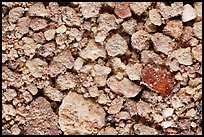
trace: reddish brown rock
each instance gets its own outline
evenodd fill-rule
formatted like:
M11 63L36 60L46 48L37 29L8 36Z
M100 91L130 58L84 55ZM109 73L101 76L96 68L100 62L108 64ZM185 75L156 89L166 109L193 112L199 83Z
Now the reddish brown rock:
M130 17L131 16L131 12L129 8L129 3L125 2L116 2L115 5L115 10L114 11L117 16L124 19L125 18Z
M160 67L156 67L149 65L147 65L142 71L142 77L144 84L152 90L156 92L160 93L164 96L166 96L170 93L173 88L174 83L174 79L172 75L169 72L168 73L166 69Z

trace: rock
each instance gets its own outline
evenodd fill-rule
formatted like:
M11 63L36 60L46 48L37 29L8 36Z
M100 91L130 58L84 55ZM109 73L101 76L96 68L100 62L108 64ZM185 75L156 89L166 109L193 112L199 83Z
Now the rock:
M191 57L191 53L190 49L191 51L190 47L186 48L180 48L172 52L171 57L175 57L178 61L180 64L187 65L192 65L193 64L192 55Z
M43 3L44 2L38 2L34 4L29 7L28 12L28 16L35 16L44 17L48 17L50 15L50 11L47 9L45 9L45 7Z
M174 37L175 39L179 39L182 34L183 28L183 26L182 21L178 20L170 20L164 28L163 31L164 34Z
M24 17L20 18L17 22L17 26L16 29L19 34L20 32L21 38L25 33L26 35L29 31L29 28L31 19L28 17Z
M143 3L139 2L131 2L130 5L130 9L136 14L140 16L152 3L153 2L141 2Z
M117 16L123 19L126 18L131 17L131 15L132 15L130 10L129 7L129 3L125 2L115 2L114 4L115 6L114 11Z
M38 46L37 50L37 54L38 54L45 58L49 56L52 56L55 50L56 50L56 46L54 42L49 42L43 45L40 44L36 45Z
M124 98L118 96L118 98L116 98L112 101L110 106L108 110L109 115L110 114L114 114L118 113L121 109L123 105Z
M103 93L99 95L98 99L98 103L101 104L105 104L109 101L109 97L105 94Z
M151 38L152 41L154 45L155 50L158 51L159 51L167 55L168 55L172 52L176 45L176 44L170 37L166 36L161 33L156 33L152 35Z
M114 35L110 38L108 39L106 44L105 45L108 55L111 56L123 55L127 50L128 48L128 46L126 42L119 34L116 34Z
M79 57L78 56L74 63L74 69L78 71L81 69L85 61L83 58Z
M27 86L27 90L33 95L36 95L38 91L38 90L37 86L33 83L32 83Z
M7 115L14 116L16 115L16 111L14 107L10 104L2 104L2 108L3 112Z
M117 135L117 132L115 128L109 126L107 127L106 127L100 130L98 134L99 135Z
M139 116L144 117L148 115L152 110L149 104L150 103L143 102L145 101L139 100L141 101L137 102L136 106L137 108L137 112Z
M152 116L155 122L159 123L159 122L163 121L163 117L159 114L153 113Z
M97 17L102 6L101 2L79 2L79 4L80 10L85 19L91 18L93 17Z
M194 4L194 8L196 11L197 18L199 18L199 20L202 20L202 2L195 2Z
M37 78L44 76L42 75L45 74L45 71L48 66L47 62L44 61L39 58L35 58L30 60L29 59L26 63L26 67L27 66L31 74L32 75Z
M44 35L46 40L49 41L53 39L54 39L55 35L55 29L51 29L46 31L45 30Z
M174 111L175 110L171 108L167 108L163 110L162 113L163 118L166 118L172 116L172 115Z
M149 11L149 17L152 24L159 26L162 24L161 16L156 9L153 9Z
M123 28L125 32L126 32L131 35L136 31L136 29L137 23L135 19L132 18L128 20L123 22L122 25Z
M82 135L89 134L96 134L105 124L105 113L102 107L103 106L101 106L94 102L90 99L85 99L83 96L83 95L75 93L76 92L69 92L67 96L63 99L62 103L59 108L59 122L61 129L64 133L65 134L78 134Z
M153 51L147 50L145 50L141 52L141 62L145 64L152 63L159 64L157 65L161 65L165 62L164 61L161 57L162 56L160 56Z
M100 95L99 92L99 91L96 85L90 87L89 86L88 91L91 97L98 97Z
M17 123L16 125L15 123L10 129L12 133L12 135L19 135L21 131L18 127Z
M5 93L4 91L3 95L6 97L7 101L9 101L13 100L13 98L17 96L17 94L15 90L13 89L7 89Z
M37 98L31 102L29 112L28 110L28 114L26 118L26 123L24 127L25 133L25 135L46 135L44 134L51 135L58 135L62 132L59 129L58 122L58 118L56 114L55 114L50 106L50 104L46 99L42 97L39 97Z
M142 30L140 30L136 32L132 35L131 40L132 47L139 50L140 51L146 49L148 49L150 44L149 42L150 40L150 33L149 35L146 31Z
M182 20L183 22L187 22L194 19L195 17L196 19L196 11L191 5L187 4L185 6L184 4L184 9L182 15Z
M124 109L128 111L130 113L131 117L137 114L137 102L135 100L131 99L127 99L124 105Z
M195 22L193 26L193 30L196 37L202 40L202 21L198 22Z
M125 70L130 80L140 80L142 68L143 68L142 65L143 64L136 63L132 65L130 64L129 63L126 67L126 70Z
M136 135L157 135L158 133L159 132L155 129L148 126L146 126L142 124L135 124L133 127Z
M56 101L57 101L61 102L63 98L63 94L58 90L57 89L50 86L47 86L43 88L43 92L45 96L49 97L51 100Z
M122 94L127 98L134 97L141 91L141 87L132 82L126 78L124 78L120 81L118 80L113 76L111 76L107 81L108 88L109 86L111 90L117 94Z
M56 30L56 33L64 33L68 30L67 29L65 25L63 25L59 26Z
M172 100L170 101L172 106L173 106L174 109L176 109L183 106L182 102L181 101L177 96L174 96L170 99Z
M67 72L64 74L62 74L57 77L56 82L56 87L61 90L66 90L67 89L74 88L77 84L77 80L75 76L76 75L71 74L73 73Z
M202 62L202 45L201 44L197 45L197 46L192 48L192 54L194 58L200 62Z
M16 8L12 8L9 12L9 22L14 23L15 23L23 16L25 9L21 7L14 7Z
M23 46L22 47L25 53L25 55L29 56L31 58L35 55L35 51L37 47L36 43L35 42L32 38L27 37L23 37L22 39L23 43Z
M169 127L172 127L174 123L171 121L163 121L161 124L161 126L165 129Z
M93 61L97 59L99 57L105 58L106 56L106 52L103 46L99 45L95 42L93 41L95 40L89 40L89 42L87 46L79 52L79 56L85 59L91 59Z
M160 93L164 96L166 96L170 94L170 93L173 88L174 82L174 78L171 73L169 73L166 69L159 67L155 67L151 65L147 65L142 71L142 75L143 84L144 84L152 90L158 93Z
M47 21L46 19L39 18L35 18L30 21L30 26L32 30L37 31L41 30L47 27L48 26Z
M53 58L53 59L50 63L49 67L48 68L48 74L52 77L54 77L59 74L66 71L66 69L71 69L74 65L74 58L69 50L64 50L66 51L63 51Z
M196 113L196 112L193 107L192 109L188 110L186 114L187 117L195 117Z

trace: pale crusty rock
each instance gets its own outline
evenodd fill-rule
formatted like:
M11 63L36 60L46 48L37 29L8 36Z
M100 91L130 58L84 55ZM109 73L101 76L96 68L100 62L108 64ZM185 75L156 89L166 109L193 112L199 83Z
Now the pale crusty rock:
M196 113L197 112L193 109L195 108L191 108L191 109L187 111L186 116L189 117L195 117Z
M59 108L59 124L61 128L61 129L64 133L65 134L79 134L83 135L88 134L96 134L100 128L101 129L105 124L105 113L102 107L103 106L101 106L94 102L90 99L85 99L83 96L83 95L75 93L76 92L69 92L67 96L63 99L61 106Z
M157 7L159 8L160 12L160 13L164 19L168 19L174 17L175 17L182 14L183 12L183 2L173 2L171 5L171 6L164 5L166 4L163 2L157 2Z
M48 9L45 9L45 7L43 3L42 2L38 2L34 4L29 7L28 12L28 16L36 16L43 17L47 17L51 14L50 13Z
M30 56L31 59L35 54L35 51L37 47L33 39L28 37L23 37L22 40L24 44L23 43L23 47L22 47L25 53L25 55Z
M40 44L44 44L45 43L45 39L44 34L43 32L37 32L39 33L34 33L33 36L34 41L35 39L36 44L39 43Z
M105 45L107 52L109 56L113 56L122 55L127 51L128 47L127 43L126 42L119 34L117 34L113 35L110 39L108 39L106 44Z
M85 59L91 59L93 61L97 59L99 57L105 58L106 56L106 52L103 46L98 44L95 42L93 41L95 40L89 40L89 42L87 46L79 52L79 56Z
M66 24L66 25L70 26L77 25L75 26L80 26L80 25L82 22L82 18L80 18L79 14L72 8L68 6L61 6L60 9L62 13L62 19Z
M182 41L185 42L186 42L193 38L194 34L194 32L192 31L194 31L192 27L188 26L185 26L183 30Z
M170 69L172 71L176 71L180 70L179 64L177 60L175 59L169 63Z
M183 26L182 21L178 20L170 20L164 28L163 31L164 34L174 37L174 38L179 39L182 34L183 28Z
M25 90L25 91L22 92L23 97L25 101L25 103L27 103L33 100L33 97L30 92L29 92Z
M93 17L97 17L102 6L102 3L100 2L79 2L79 4L80 10L85 19L91 18Z
M37 52L35 52L45 58L48 56L54 55L53 54L56 48L56 46L54 42L49 42L43 45L39 44L37 44L38 49L37 47Z
M170 121L162 121L161 126L165 129L169 127L172 127L174 124L174 122Z
M59 74L66 71L66 69L71 69L73 67L74 63L74 58L69 50L66 50L60 53L56 56L53 59L50 64L48 68L48 74L52 77L54 77Z
M194 78L196 79L190 78L188 85L191 87L195 87L202 83L202 79L203 78L199 77Z
M151 32L156 32L157 30L157 26L151 23L150 19L148 19L150 18L146 19L146 21L144 25L144 30L150 33Z
M117 135L118 133L115 128L108 126L109 127L102 128L98 133L98 135Z
M74 69L78 71L81 69L85 61L83 58L79 57L78 56L74 63Z
M10 129L12 133L12 135L19 135L21 131L18 127L17 123L16 125L15 123Z
M161 33L156 33L152 35L151 34L151 39L154 45L155 50L159 51L167 55L172 52L172 51L175 47L175 43L170 37L166 36Z
M14 100L12 99L17 96L17 94L15 90L13 89L7 89L6 92L3 93L7 100L8 101Z
M134 97L141 91L141 87L132 82L128 79L126 78L122 78L124 79L120 81L118 80L117 80L115 76L111 76L107 81L108 88L109 86L111 90L117 94L122 94L127 98Z
M130 113L131 117L137 114L137 102L136 101L131 99L127 99L124 105L124 109L128 111Z
M20 33L21 36L23 36L23 35L28 33L29 31L29 27L31 19L28 17L24 17L20 18L17 22L17 24L16 29L18 33Z
M197 46L192 48L192 54L194 58L200 62L202 61L202 45L201 44L197 45Z
M183 22L187 22L194 19L195 17L196 19L196 11L191 5L187 4L185 6L184 4L184 9L182 15L182 20Z
M172 52L171 57L175 57L177 59L180 64L187 65L192 65L193 63L191 53L190 49L191 51L190 47L187 48L180 48Z
M198 18L201 18L199 20L203 19L202 18L202 2L195 2L194 5L194 9L196 10L196 14Z
M125 2L115 2L114 5L114 13L119 17L123 19L130 17L131 17L132 14L129 7L129 3Z
M21 7L14 7L16 8L12 8L9 12L9 22L14 23L17 21L23 16L25 9Z
M194 33L196 37L202 40L202 21L198 22L195 22L193 26Z
M131 2L130 5L130 9L136 14L140 16L152 3L153 2Z
M170 101L172 106L173 106L174 109L176 109L183 106L183 105L181 101L177 96L173 96Z
M59 33L61 34L57 34L55 38L55 40L58 46L59 45L62 46L60 45L65 45L65 41L67 40L67 34L63 34Z
M75 87L77 83L76 78L72 73L68 72L67 72L64 74L59 75L57 79L56 80L56 87L61 90L66 90L67 89L74 88Z
M53 111L51 107L49 102L44 98L43 97L39 97L37 98L31 102L29 112L28 110L28 114L26 117L26 122L24 127L25 133L25 135L46 135L44 134L51 135L58 135L62 132L59 129L58 122L58 118L56 114Z
M164 61L163 60L160 56L153 51L147 50L143 50L141 53L141 62L145 64L151 63L152 62L159 65L163 64Z
M109 108L107 112L110 114L114 114L118 113L121 109L123 105L124 98L119 96L118 97L114 99L111 103Z
M46 31L45 30L44 35L46 40L49 41L53 39L54 39L55 35L55 31L56 33L55 29L51 29Z
M130 112L125 111L121 111L114 115L114 119L115 117L119 123L120 120L126 120L131 119L131 117L129 113Z
M141 101L137 102L136 107L137 107L137 111L138 115L144 117L148 115L152 110L149 103L143 102L145 101L139 100Z
M136 30L137 23L135 19L131 18L130 20L125 21L121 24L125 32L129 33L131 36Z
M141 50L148 49L150 44L149 42L150 40L150 33L149 35L146 31L142 30L140 30L136 32L132 35L131 39L131 43L132 47L141 51Z
M8 57L8 55L2 53L2 63L5 63L8 59L7 55Z
M155 25L160 26L162 23L161 16L157 10L158 9L153 9L149 11L149 16L151 23L153 23Z
M106 104L109 100L108 96L106 94L102 93L101 93L98 98L98 100L97 100L99 104Z
M50 86L47 86L43 88L43 92L45 96L49 97L51 100L56 101L57 101L61 102L63 98L63 94L58 90L57 89Z
M27 90L33 95L36 95L38 91L38 90L37 86L33 83L32 83L27 86Z
M88 91L91 97L96 97L100 95L99 92L99 91L96 85L90 87L89 86Z
M16 111L14 107L10 104L2 104L2 108L3 112L7 115L14 116L16 115Z
M32 30L36 31L41 30L47 27L48 26L47 21L46 19L39 18L35 18L30 21L30 26Z
M142 124L136 124L133 126L135 133L135 134L140 135L157 135L158 133L159 132L155 129L148 126L146 126Z
M71 30L69 32L69 39L74 40L75 38L78 42L79 41L82 39L83 32L81 29L81 31L76 28L71 28Z
M163 121L163 117L159 114L153 113L152 116L155 122L159 123L159 122Z
M194 95L195 93L195 89L191 87L187 86L185 88L185 92L190 95Z
M67 29L65 25L63 25L59 26L56 30L56 33L63 33L67 31Z
M174 111L174 109L170 108L166 108L161 112L164 119L165 118L172 116L172 115Z
M124 70L126 69L126 65L121 61L121 58L115 57L111 59L111 61L113 68L116 72L121 69Z
M48 66L47 62L44 61L39 58L35 58L30 60L29 59L26 63L26 67L27 66L31 74L32 75L37 78L39 78L43 76L44 73L45 75L45 72Z
M129 64L126 66L126 70L125 70L130 80L140 80L140 77L143 66L142 68L142 64L136 63L135 64L131 65L133 64Z

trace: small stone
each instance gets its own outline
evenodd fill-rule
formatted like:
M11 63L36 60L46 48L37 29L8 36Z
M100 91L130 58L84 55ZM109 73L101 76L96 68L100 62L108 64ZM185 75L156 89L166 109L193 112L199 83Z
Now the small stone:
M86 100L83 96L83 95L75 93L76 92L69 92L65 98L63 99L62 103L59 108L59 124L61 129L64 133L65 134L81 134L79 135L96 134L105 124L105 112L101 106L90 99L87 98Z
M152 3L153 2L131 2L130 5L130 9L136 14L140 16Z
M125 32L129 33L131 36L136 30L137 23L135 19L132 18L128 20L123 22L122 25L123 28Z
M131 16L132 15L130 10L129 7L129 3L125 2L115 2L115 6L114 11L117 16L123 19Z
M3 93L7 100L9 101L13 100L13 98L17 96L17 94L15 90L13 89L7 89L6 92Z
M172 127L174 123L171 121L163 121L161 124L161 126L165 129L169 127Z
M183 22L187 22L194 19L195 17L196 19L196 11L191 5L187 4L185 6L184 4L184 9L182 15L182 20Z
M196 113L196 112L193 107L192 110L191 108L188 112L187 110L186 116L189 117L195 117Z
M109 56L113 56L122 55L127 51L128 47L127 43L126 42L119 34L116 34L114 35L110 38L108 40L106 44L105 45L107 52Z
M183 106L182 102L181 101L177 96L173 96L171 99L171 105L172 105L174 109L176 109Z
M33 83L32 83L27 86L27 90L33 95L36 95L38 91L38 90L37 86Z
M148 49L150 44L149 41L150 43L150 33L149 35L146 31L142 30L140 30L136 32L132 35L131 40L132 47L141 51L141 50Z
M170 20L164 28L163 31L164 34L174 37L175 39L179 39L182 34L183 28L183 26L182 21L178 20Z
M142 65L143 64L135 63L134 65L128 64L126 67L126 72L130 80L140 80L142 68L143 68Z
M152 110L149 104L150 103L143 102L145 101L139 100L141 101L137 102L136 106L137 108L137 112L139 116L144 117L148 115Z
M99 95L98 99L98 103L101 104L106 104L107 103L109 99L107 95L103 93Z
M21 131L18 127L17 123L16 125L15 123L10 129L12 133L12 135L19 135Z
M98 86L92 86L88 88L88 91L91 97L95 97L99 96L99 91L97 87Z
M159 26L162 24L161 16L156 9L153 9L149 11L149 17L152 24Z
M202 21L198 22L195 22L193 26L194 33L196 37L202 40Z
M194 8L196 11L197 19L198 17L200 21L202 18L202 2L195 2L194 4Z
M155 129L151 127L143 125L144 124L135 124L134 127L133 126L136 135L157 135L158 133L159 132Z
M50 98L50 99L54 101L58 101L61 102L63 98L63 94L58 90L57 89L50 86L47 86L43 88L43 92L45 95L46 96Z
M61 90L65 90L68 89L73 88L77 85L76 81L77 82L75 75L71 74L73 73L67 72L64 74L62 74L57 77L56 82L56 87Z
M48 30L44 32L45 39L48 41L52 40L53 38L54 40L55 34L55 30L53 29L49 30Z
M79 57L78 56L74 63L74 69L78 71L81 69L85 61L83 58Z
M66 26L64 25L62 25L56 29L56 33L65 33L67 30Z
M163 117L159 114L153 113L153 116L152 114L154 121L155 119L155 122L159 123L159 122L163 121Z
M12 8L9 12L9 22L14 23L17 21L23 16L25 9L21 7L14 7L16 8Z
M116 98L112 101L110 106L108 110L109 115L110 114L114 114L118 113L121 109L123 105L124 98L120 97L119 97L117 98Z
M16 111L14 107L10 104L2 104L3 110L3 111L6 115L15 116L16 115Z
M167 108L163 110L162 113L163 118L165 118L169 117L173 115L174 109L170 108Z
M141 91L141 87L132 82L128 79L124 77L123 80L120 81L118 80L113 76L111 76L107 81L108 88L109 86L111 90L117 94L122 94L127 98L134 97Z
M48 66L47 62L44 61L39 58L35 58L30 60L29 59L26 63L26 67L27 66L31 74L32 75L37 78L42 77L45 72L45 71Z
M44 2L38 2L29 7L28 14L30 16L35 16L44 17L48 17L50 13L49 14L49 10L45 9L45 7L43 3Z
M46 28L48 26L47 21L47 20L40 18L35 18L33 19L32 19L30 23L30 27L35 31L36 31Z

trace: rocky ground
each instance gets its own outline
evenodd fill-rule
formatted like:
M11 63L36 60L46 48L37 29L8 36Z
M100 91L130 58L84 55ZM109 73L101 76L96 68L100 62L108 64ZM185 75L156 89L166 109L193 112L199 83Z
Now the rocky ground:
M188 3L176 2L78 2L2 2L2 135L56 135L67 134L128 135L164 135L168 134L187 135L202 135L202 2Z

